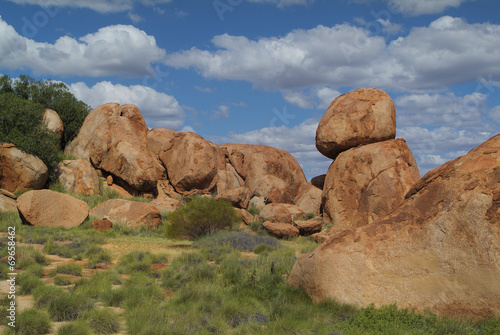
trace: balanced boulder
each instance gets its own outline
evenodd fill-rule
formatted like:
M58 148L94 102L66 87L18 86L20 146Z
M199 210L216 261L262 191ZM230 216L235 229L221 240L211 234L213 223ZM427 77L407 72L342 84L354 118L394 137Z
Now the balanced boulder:
M57 112L51 109L45 109L45 110L42 117L42 121L48 131L50 131L58 135L59 139L60 140L61 140L64 132L64 127L62 119L60 117Z
M161 223L161 215L159 210L154 205L147 203L131 201L120 199L112 199L102 203L90 211L90 215L96 218L102 219L106 218L114 223L122 223L132 227L141 227L139 226L156 227Z
M331 104L319 122L316 134L316 146L319 152L328 157L334 159L342 152L351 148L361 145L383 141L395 138L396 130L396 120L394 103L387 93L377 89L371 88L363 88L337 97Z
M372 305L378 306L396 303L399 308L407 308L422 311L426 309L441 315L464 316L479 318L500 315L500 136L499 134L465 155L429 172L411 188L402 204L386 217L366 226L350 230L334 236L310 253L300 258L289 275L289 283L303 288L314 301L329 299L362 307Z
M17 206L20 216L24 223L36 226L55 227L73 228L82 224L89 215L89 209L87 203L69 195L48 190L33 190L25 193L18 197L17 202Z
M11 192L15 192L28 189L40 190L44 187L48 178L48 170L45 164L37 157L23 152L13 144L7 143L0 143L0 187L5 189Z
M155 188L157 182L164 170L147 147L147 136L148 128L138 108L134 105L120 105L116 103L109 103L100 106L93 110L86 118L77 137L66 146L65 153L70 154L82 159L88 159L94 167L102 170L120 179L132 188L138 191L149 191Z
M357 147L341 153L331 165L328 171L322 195L323 213L325 220L334 223L332 233L347 229L366 225L382 218L403 202L405 195L420 178L416 162L410 150L403 139L396 139Z

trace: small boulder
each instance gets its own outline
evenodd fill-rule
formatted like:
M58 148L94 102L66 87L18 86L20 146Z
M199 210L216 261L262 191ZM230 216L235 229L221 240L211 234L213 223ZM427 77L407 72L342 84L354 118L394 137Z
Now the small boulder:
M90 211L90 215L101 219L106 218L115 223L121 222L132 227L141 227L139 226L156 227L161 223L161 215L159 210L152 204L118 199L112 199L102 203Z
M175 211L179 209L183 206L182 202L176 199L167 197L160 197L151 202L151 204L155 206L160 212L162 212L166 213Z
M6 143L0 143L0 187L12 192L30 189L38 190L44 187L48 178L48 170L45 164L37 157L23 152L17 148L14 144Z
M227 190L221 193L216 196L216 200L221 200L219 199L225 200L231 203L235 207L245 209L247 208L250 200L250 190L245 187L240 187L233 189Z
M99 179L91 164L85 160L64 160L63 162L59 163L58 168L59 175L58 180L69 192L85 195L91 195L100 194L99 185Z
M288 223L272 222L267 221L263 223L263 227L272 235L278 238L291 238L295 237L299 235L299 229Z
M20 216L24 223L36 226L55 227L63 227L68 229L76 227L82 224L89 215L89 209L86 203L69 195L48 190L33 190L25 193L18 197L17 202L17 206Z
M315 219L311 219L306 221L302 221L298 220L294 221L293 225L298 228L301 235L309 236L310 235L321 232L323 226L323 222L321 220Z
M319 123L316 134L316 146L319 152L328 157L334 159L342 152L357 146L384 141L395 138L396 132L396 119L394 103L387 93L377 89L371 88L362 88L340 96L335 99L328 108Z
M326 176L326 174L324 174L312 178L310 182L310 184L320 189L321 190L323 190Z
M94 221L91 225L92 228L97 230L100 232L102 232L106 230L112 230L112 225L113 227L112 221L111 221L106 218L102 219L98 219Z
M319 215L321 212L322 194L322 190L308 183L304 188L302 193L295 199L295 204L305 213L312 213L315 215Z
M265 199L261 197L255 196L251 198L249 202L248 208L250 208L254 207L260 210L265 206L266 206Z
M301 209L296 206L289 204L284 204L272 203L265 206L261 211L259 215L259 219L263 222L267 221L285 223L292 224L294 220L305 213Z
M245 209L235 208L235 209L242 219L243 223L247 225L248 225L255 221L255 219L254 215L253 215L246 210Z
M45 109L45 110L42 117L42 121L48 131L50 131L58 135L60 140L62 138L64 131L64 127L62 119L60 117L57 112L51 109Z
M17 212L17 205L16 200L15 200L10 197L3 195L5 194L0 194L0 212Z

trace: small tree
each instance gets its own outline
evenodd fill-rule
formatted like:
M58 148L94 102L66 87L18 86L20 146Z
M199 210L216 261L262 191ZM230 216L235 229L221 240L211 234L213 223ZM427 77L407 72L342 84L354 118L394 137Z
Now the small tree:
M213 233L222 229L226 229L230 228L238 221L239 217L237 213L230 203L226 201L212 199L212 198L201 197L192 200L176 211L171 213L167 216L168 224L166 230L168 236L172 238L179 238L184 237L190 239L194 239L201 236Z

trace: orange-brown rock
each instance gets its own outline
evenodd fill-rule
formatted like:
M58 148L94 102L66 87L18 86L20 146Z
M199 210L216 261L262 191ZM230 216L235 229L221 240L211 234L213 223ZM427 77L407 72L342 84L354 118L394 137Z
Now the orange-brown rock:
M63 121L61 119L57 112L51 109L45 109L45 110L42 117L42 121L48 131L50 131L58 135L59 139L61 139L63 135L64 129Z
M147 139L148 149L157 157L159 157L163 145L168 142L180 132L174 130L163 128L158 128L156 129L152 129L148 131L147 135Z
M289 283L303 288L314 301L330 299L359 306L367 306L372 303L378 306L396 303L399 308L415 308L418 312L427 309L442 315L481 317L500 316L500 136L499 134L465 155L427 173L408 193L405 200L398 208L381 220L334 236L315 250L299 259L289 277Z
M73 228L82 224L89 214L89 209L86 203L69 195L48 190L33 190L25 193L18 197L17 202L17 206L20 216L24 223L36 226Z
M92 195L100 193L99 184L99 179L96 172L88 161L80 159L81 160L65 160L58 165L59 181L69 192L85 195Z
M254 215L253 215L246 210L244 209L238 208L234 208L241 217L244 224L248 225L255 221L255 219Z
M267 221L263 223L263 227L272 235L278 238L291 238L295 237L299 235L299 230L295 227L292 225L288 223L272 222Z
M159 210L154 205L147 203L131 201L120 199L112 199L102 203L90 211L90 215L102 219L106 218L114 223L122 223L132 227L141 227L139 226L156 227L161 223L161 215Z
M395 138L396 130L396 120L394 103L387 93L377 89L371 88L362 88L340 96L335 99L328 108L319 123L316 134L316 146L319 152L328 157L334 159L342 152L351 148L361 145L383 141Z
M323 202L323 216L325 220L334 223L331 234L347 229L366 225L382 218L396 208L404 199L405 194L419 179L419 174L415 159L403 139L396 139L357 147L341 153L331 165L328 171L322 196Z
M174 188L168 180L159 180L157 186L157 194L158 198L165 197L173 198L178 200L182 200L182 195L176 192Z
M297 196L295 200L295 204L305 213L312 213L318 216L321 212L322 196L322 190L310 184L306 184L301 191L301 193Z
M230 189L218 194L215 199L218 200L222 199L227 201L231 203L235 207L245 209L247 208L250 200L250 190L245 187L240 187L238 188Z
M294 226L298 228L301 235L305 235L308 236L317 233L321 232L323 226L323 222L321 220L317 219L312 219L308 220L295 220L293 223Z
M23 190L32 189L38 190L44 187L48 178L48 170L44 163L37 157L19 150L14 144L6 143L0 143L0 187L1 187L11 192L15 192Z
M5 194L0 194L0 212L17 212L17 205L16 200L15 200L10 197L3 195Z
M263 222L267 221L285 223L292 224L295 219L304 214L305 213L296 206L289 204L276 203L272 203L267 205L260 211L259 215L259 219Z
M92 228L97 230L100 232L102 232L106 230L112 230L113 223L109 220L106 218L102 219L98 219L92 222L91 226Z
M190 132L183 132L176 135L162 147L159 157L163 165L167 171L169 181L178 193L184 194L201 193L208 192L214 188L217 181L218 163L218 155L217 146L207 141L200 136Z
M160 212L164 212L166 213L175 211L179 209L183 206L182 202L176 199L167 197L160 197L151 202L152 206L153 204Z
M326 174L324 174L312 178L310 182L310 184L322 190L323 190L326 177Z
M157 181L163 173L163 168L147 148L147 136L148 128L138 108L134 105L120 105L116 103L109 103L100 106L93 110L86 118L76 139L67 145L64 153L71 154L82 159L89 159L94 167L105 171L110 174L119 178L132 188L138 191L149 191L155 188Z
M298 194L300 188L307 183L305 176L300 166L292 155L283 150L261 145L227 144L219 147L221 147L227 150L229 160L231 164L244 181L246 186L250 189L252 198L254 196L263 197L268 203L270 199L274 202L293 202L293 200Z

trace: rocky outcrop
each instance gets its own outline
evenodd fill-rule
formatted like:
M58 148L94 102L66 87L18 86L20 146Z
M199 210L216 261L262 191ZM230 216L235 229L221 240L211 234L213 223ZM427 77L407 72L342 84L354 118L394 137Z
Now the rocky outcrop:
M147 136L147 146L150 151L157 157L159 157L163 145L168 142L178 134L180 133L172 129L161 128L153 129L148 131Z
M210 192L215 186L217 181L218 163L218 155L217 146L207 141L200 136L190 132L177 134L166 143L162 147L159 157L164 167L166 168L169 180L176 192L183 194L204 193Z
M414 309L421 311L427 308L441 315L468 316L479 318L491 315L500 317L500 136L499 134L467 154L427 173L407 194L403 203L386 217L371 224L336 235L310 253L301 257L294 267L289 277L289 284L302 287L314 301L330 299L359 306L367 306L372 303L378 306L396 303L398 307Z
M291 238L295 237L299 235L299 229L288 223L272 222L267 221L263 223L263 227L272 235L278 238Z
M256 196L264 198L267 203L292 203L302 186L308 183L300 166L295 159L286 151L261 145L226 144L219 147L227 150L228 160L237 173L244 181L246 187L250 189L251 197Z
M32 189L38 190L44 187L48 178L48 170L44 163L37 157L23 152L17 148L14 144L6 143L0 143L0 187L5 189L11 192L15 192L23 190Z
M88 161L79 159L81 160L65 160L58 165L58 181L70 192L85 195L92 195L100 193L98 176L96 172Z
M162 212L166 213L175 211L179 209L183 206L182 202L176 199L167 197L159 197L150 203L154 206L161 212Z
M325 220L334 223L331 234L348 229L366 225L382 218L393 210L404 200L404 196L419 179L419 174L415 159L403 139L396 139L357 147L341 153L331 165L328 171L322 196L323 200L323 216Z
M106 230L112 230L113 223L109 220L105 218L106 219L98 219L92 222L91 227L92 228L99 231L100 232L102 232Z
M45 109L45 110L42 117L42 121L48 131L50 131L58 135L58 136L61 141L64 131L64 127L63 122L57 112L51 109Z
M316 134L316 146L319 152L328 157L334 159L342 152L359 145L363 145L387 140L395 138L396 130L396 120L394 103L387 93L373 88L359 89L349 93L341 95L334 100L328 108L319 123Z
M292 224L295 219L304 214L302 210L296 206L290 204L276 203L272 203L267 205L260 211L259 215L259 219L263 222L267 221L279 223L285 223Z
M73 228L82 224L89 214L89 209L86 203L69 195L48 190L33 190L25 193L18 197L17 202L17 206L20 216L24 223L36 226Z
M324 174L312 178L310 182L310 184L322 190L323 190L326 177L326 174Z
M303 189L299 195L295 200L295 204L305 213L313 213L314 215L318 215L321 213L322 195L322 190L308 183Z
M317 233L321 232L323 226L323 222L321 220L317 219L311 219L307 220L295 220L293 223L294 226L299 229L300 234L303 235L308 236Z
M16 196L12 193L6 190L2 189L0 189L0 212L17 212L17 209Z
M237 212L240 216L244 224L248 225L255 221L256 221L254 215L253 215L245 209L235 208Z
M160 212L154 205L141 202L137 202L120 199L112 199L102 203L90 211L90 215L97 218L102 219L106 218L114 223L122 223L132 227L138 227L142 226L153 227L157 227L161 222L161 217Z
M240 187L238 188L230 189L218 194L216 197L216 200L225 200L231 203L235 207L243 209L247 209L250 199L250 190L245 187Z
M147 148L148 144L147 137L148 128L138 108L133 105L121 105L114 103L109 103L96 108L87 116L76 139L67 145L64 153L71 154L82 159L89 159L93 166L107 172L122 181L131 188L138 191L150 191L156 187L157 180L161 178L163 169L151 152Z

